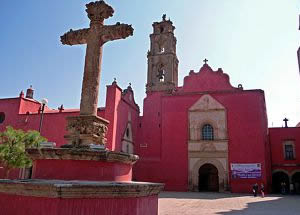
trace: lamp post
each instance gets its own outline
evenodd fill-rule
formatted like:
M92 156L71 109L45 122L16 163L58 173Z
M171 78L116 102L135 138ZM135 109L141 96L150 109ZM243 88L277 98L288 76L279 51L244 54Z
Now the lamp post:
M46 105L48 104L48 100L45 98L44 97L41 101L41 105L39 109L39 113L41 113L40 119L39 130L40 135L41 133L42 126L43 120L44 110ZM25 168L25 179L27 174L28 174L28 179L31 179L32 177L32 171L33 167L32 166L28 168ZM38 148L38 145L37 146Z
M45 106L48 104L48 100L44 98L41 100L40 112L41 112L40 120L39 129L40 135L41 133L42 125L43 121L44 113Z

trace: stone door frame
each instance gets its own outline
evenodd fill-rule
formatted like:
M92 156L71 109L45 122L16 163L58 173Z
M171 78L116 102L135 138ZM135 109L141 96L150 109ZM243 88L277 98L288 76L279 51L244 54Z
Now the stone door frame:
M228 182L228 175L223 166L221 162L216 159L210 158L208 159L199 159L192 168L192 170L191 174L189 174L191 177L191 181L190 179L191 184L190 185L190 189L192 189L192 191L200 191L198 190L199 182L199 169L205 164L209 164L213 165L217 168L218 172L219 182L219 192L223 192L226 190Z

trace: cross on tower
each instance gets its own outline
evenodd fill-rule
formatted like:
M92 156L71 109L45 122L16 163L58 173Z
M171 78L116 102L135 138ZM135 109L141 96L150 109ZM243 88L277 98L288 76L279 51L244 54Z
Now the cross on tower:
M102 57L102 47L106 42L120 39L124 39L134 34L131 25L117 23L114 25L104 25L104 20L113 16L114 11L113 8L108 5L103 1L97 1L86 4L86 11L90 20L90 27L88 28L77 30L71 30L63 35L61 39L62 44L67 45L87 44L85 60L84 73L82 87L80 107L80 115L67 117L67 125L68 135L65 136L69 143L76 147L84 147L91 144L98 144L105 145L106 141L105 134L106 136L108 121L97 116L97 108L100 80Z
M207 64L208 60L206 58L202 61L206 64Z
M287 122L290 121L286 118L283 119L283 120L285 123L285 128L287 128L288 127Z
M64 109L64 107L62 103L60 107L58 107L58 109L61 113Z

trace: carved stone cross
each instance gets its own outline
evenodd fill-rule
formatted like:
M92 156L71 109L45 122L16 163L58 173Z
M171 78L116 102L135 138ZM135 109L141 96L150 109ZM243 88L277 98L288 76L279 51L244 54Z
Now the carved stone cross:
M117 23L116 25L109 25L111 26L104 25L104 20L112 16L113 16L114 10L103 1L99 1L97 2L93 2L86 5L87 8L86 11L90 20L90 28L78 30L75 31L71 30L62 36L61 39L62 44L67 45L87 44L84 72L80 109L80 115L97 115L98 94L100 78L102 55L102 47L106 42L119 39L124 39L129 36L133 34L133 29L130 25Z
M76 117L67 117L68 123L67 129L70 134L65 136L69 141L69 142L78 146L82 144L87 145L92 143L95 144L105 144L106 140L105 135L107 128L107 121L97 116L97 108L100 80L102 57L102 47L106 42L120 39L124 39L133 34L133 29L130 25L118 23L114 25L104 25L104 20L112 16L114 12L113 8L108 5L103 1L95 1L97 2L92 2L86 5L86 11L90 20L90 27L85 29L77 30L73 31L72 29L61 37L62 44L67 45L87 44L85 60L84 73L81 96L80 109L80 116Z
M206 58L202 61L206 64L207 64L208 60Z

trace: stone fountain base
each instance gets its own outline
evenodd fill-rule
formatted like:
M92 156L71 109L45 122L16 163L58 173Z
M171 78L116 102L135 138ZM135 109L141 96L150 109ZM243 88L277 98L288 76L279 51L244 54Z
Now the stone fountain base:
M33 161L33 166L32 179L47 179L70 180L80 180L103 181L114 181L118 182L125 181L131 181L132 177L132 165L138 160L138 156L130 154L105 150L96 150L81 148L77 149L75 148L56 148L52 149L31 149L27 150Z
M164 188L163 184L140 182L132 182L132 166L138 160L138 156L125 153L116 152L105 150L95 150L83 148L56 148L54 149L31 149L27 150L33 161L33 168L32 179L24 180L0 180L0 196L1 214L10 215L100 215L158 215L158 193Z
M44 180L33 179L29 180L0 180L0 196L1 214L10 215L70 215L130 215L158 215L158 194L163 188L162 184L134 182L76 181L54 180Z

